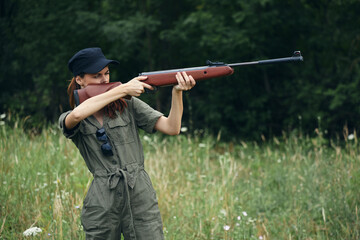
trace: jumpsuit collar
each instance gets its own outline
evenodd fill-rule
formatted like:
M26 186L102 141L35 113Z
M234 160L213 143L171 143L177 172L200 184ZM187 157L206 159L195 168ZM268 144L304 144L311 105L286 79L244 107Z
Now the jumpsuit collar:
M106 123L109 121L109 117L105 114L103 114L103 124L101 125L98 121L94 116L94 115L89 116L88 119L90 123L98 129L100 129L104 127L105 127Z

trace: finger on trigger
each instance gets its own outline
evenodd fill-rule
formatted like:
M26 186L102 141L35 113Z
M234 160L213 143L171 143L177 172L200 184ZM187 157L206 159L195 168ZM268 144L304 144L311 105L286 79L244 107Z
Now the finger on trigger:
M145 83L142 83L143 87L151 90L154 90L153 86L150 85Z

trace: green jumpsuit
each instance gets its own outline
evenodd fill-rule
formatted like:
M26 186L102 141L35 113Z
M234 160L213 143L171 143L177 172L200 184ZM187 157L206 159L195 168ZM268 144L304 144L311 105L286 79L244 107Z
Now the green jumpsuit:
M59 124L65 136L73 141L79 150L89 170L93 174L94 178L84 200L81 216L82 225L86 234L86 239L121 239L121 232L126 240L138 240L147 239L152 240L163 239L162 222L155 191L148 175L144 168L144 158L142 145L138 133L138 127L149 133L155 132L154 127L157 120L162 114L135 97L127 101L128 106L121 115L118 111L117 116L114 120L104 115L102 127L93 115L83 120L73 129L67 130L64 125L65 118L71 111L60 114ZM97 139L96 130L104 128L113 152L113 156L105 156L101 149L102 142Z

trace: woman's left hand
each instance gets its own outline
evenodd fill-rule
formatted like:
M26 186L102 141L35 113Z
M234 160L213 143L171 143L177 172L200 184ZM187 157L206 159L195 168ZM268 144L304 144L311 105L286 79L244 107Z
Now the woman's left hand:
M177 81L178 81L178 85L174 86L174 89L178 91L186 91L191 89L195 86L196 82L192 76L191 75L187 75L186 72L178 72L175 77L176 77Z

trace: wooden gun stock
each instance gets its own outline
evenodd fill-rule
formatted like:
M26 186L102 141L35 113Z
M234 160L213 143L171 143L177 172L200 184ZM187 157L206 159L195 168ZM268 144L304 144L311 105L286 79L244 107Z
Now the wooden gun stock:
M158 87L176 85L177 81L176 76L177 72L185 72L193 77L195 81L199 81L207 79L230 75L234 73L234 71L231 67L227 66L220 66L216 67L208 66L203 67L179 69L163 71L147 72L141 73L138 75L149 77L144 82L150 85Z
M113 83L99 84L92 84L85 87L85 88L74 90L74 95L75 103L76 107L89 98L90 98L108 91L113 88L118 86L121 85L121 82L111 82Z

